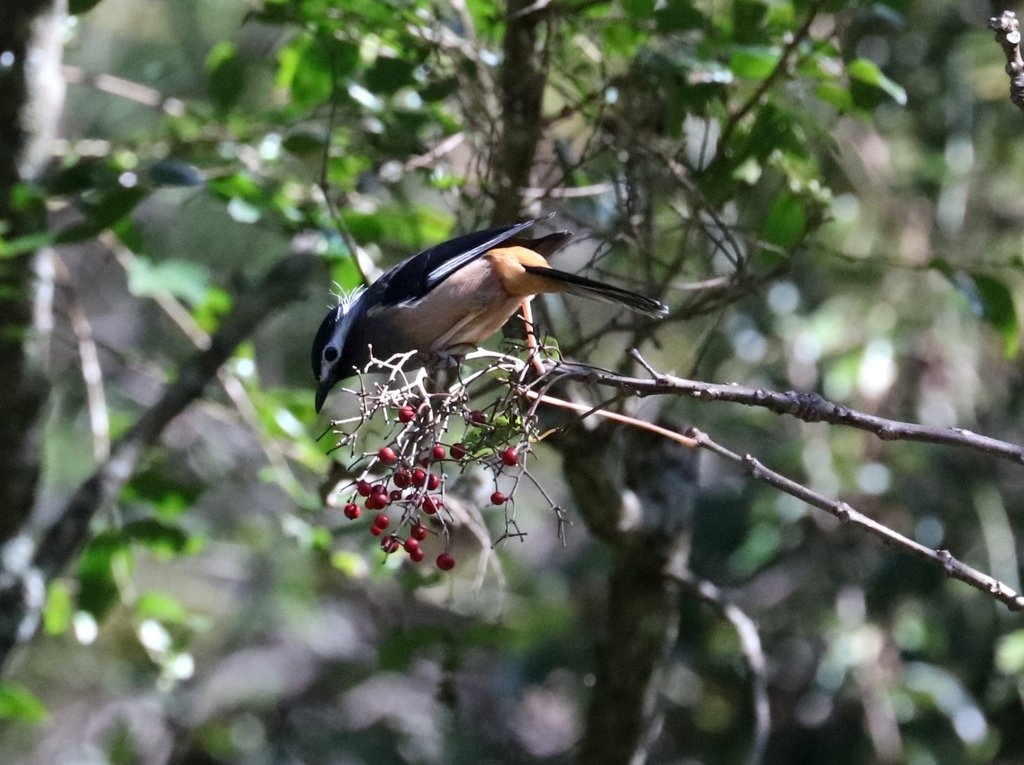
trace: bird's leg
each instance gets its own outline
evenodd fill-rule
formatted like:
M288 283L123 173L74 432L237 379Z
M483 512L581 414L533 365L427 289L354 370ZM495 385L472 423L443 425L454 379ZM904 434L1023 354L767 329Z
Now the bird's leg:
M451 348L452 349L434 350L419 353L425 366L432 369L444 369L458 367L465 352L461 347Z
M528 297L521 302L521 310L525 328L526 340L526 344L529 354L531 363L539 375L543 375L545 371L540 356L540 351L539 342L535 333L531 303Z

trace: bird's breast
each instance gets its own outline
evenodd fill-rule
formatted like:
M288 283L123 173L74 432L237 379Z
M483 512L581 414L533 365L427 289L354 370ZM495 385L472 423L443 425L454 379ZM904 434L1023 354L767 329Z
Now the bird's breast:
M454 351L464 352L465 348L478 346L488 337L498 331L518 307L522 298L511 295L504 289L501 277L490 258L485 257L468 264L418 300L398 306L382 309L380 320L372 323L377 328L387 327L389 336L373 338L375 355L399 353L407 350Z

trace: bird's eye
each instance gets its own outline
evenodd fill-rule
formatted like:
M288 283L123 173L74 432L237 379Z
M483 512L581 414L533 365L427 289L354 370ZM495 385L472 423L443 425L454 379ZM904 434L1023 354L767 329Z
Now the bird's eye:
M338 350L332 346L328 346L324 351L324 359L329 363L333 363L338 357Z

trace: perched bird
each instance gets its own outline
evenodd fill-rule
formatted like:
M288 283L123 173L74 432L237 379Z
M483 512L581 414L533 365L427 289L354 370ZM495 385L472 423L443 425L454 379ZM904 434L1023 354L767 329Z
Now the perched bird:
M314 338L311 357L313 372L318 383L315 406L318 413L333 385L365 368L371 356L385 360L396 354L415 350L442 355L459 355L472 350L501 328L523 302L540 293L566 292L610 302L650 316L664 316L669 310L663 303L620 288L552 268L545 259L568 242L573 234L563 231L532 239L519 234L538 221L531 220L512 225L468 234L434 246L392 267L368 288L330 310Z

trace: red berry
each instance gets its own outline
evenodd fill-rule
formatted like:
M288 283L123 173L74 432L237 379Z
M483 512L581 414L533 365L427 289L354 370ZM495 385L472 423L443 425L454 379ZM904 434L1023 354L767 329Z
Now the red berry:
M485 413L480 410L472 410L469 415L470 422L478 425L483 424L487 422L487 417Z
M449 571L453 569L455 565L455 558L449 553L446 552L439 554L436 560L436 564L438 568L444 571Z
M362 480L357 481L357 493L361 496L366 497L370 495L371 491L371 486L368 481Z
M391 502L398 501L402 499L402 490L397 489L390 491L389 498Z
M414 551L409 553L409 559L415 563L419 563L425 558L425 554L423 550L418 548Z
M450 453L452 458L457 460L461 460L465 457L467 452L465 446L461 443L457 443L452 445L450 449Z
M373 524L374 527L382 529L385 529L390 525L390 519L386 514L382 513L375 517Z
M375 536L379 536L383 533L383 529L376 526L371 526L369 529L369 533Z
M517 452L514 447L508 447L500 453L501 461L507 466L514 466L518 464L519 460Z
M395 552L400 548L400 541L393 535L385 535L381 541L381 548L387 555Z
M414 486L421 487L426 483L427 475L426 471L421 468L415 468L412 472L412 483Z
M423 541L428 537L429 533L428 529L421 524L417 523L411 527L410 532L411 538L417 541Z
M378 458L381 462L388 463L392 463L397 460L397 456L391 447L382 447L378 452Z
M404 405L398 409L398 420L403 423L411 422L416 417L416 410L410 405Z
M367 510L380 510L386 507L388 503L388 496L382 493L372 493L366 500L364 504Z
M431 491L435 490L440 487L441 481L441 477L434 473L430 473L427 477L427 489Z
M431 455L434 460L443 460L446 455L445 448L439 444L435 444L432 448Z
M407 488L410 484L410 474L408 470L403 468L395 472L392 479L396 487L402 489Z
M420 549L420 545L418 540L413 537L408 537L405 541L403 546L406 552L412 554Z
M361 514L361 509L355 504L350 502L344 506L344 513L347 518L354 520L359 518Z
M492 494L490 498L492 504L499 505L504 504L509 499L506 495L501 492L496 490Z
M429 515L437 514L438 506L437 500L429 495L423 498L422 505L423 511Z

